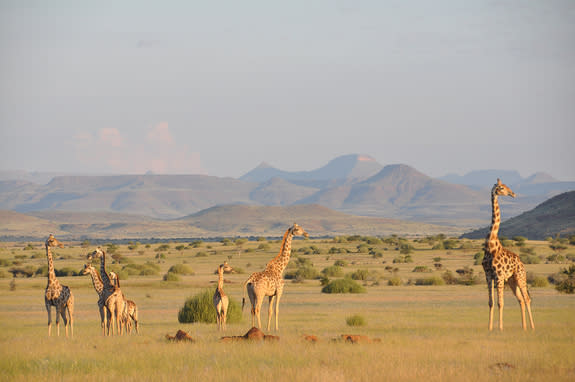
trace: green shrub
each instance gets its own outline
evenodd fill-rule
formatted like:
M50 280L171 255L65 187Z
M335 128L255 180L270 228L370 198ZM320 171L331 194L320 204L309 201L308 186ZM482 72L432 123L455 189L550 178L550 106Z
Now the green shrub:
M168 271L163 277L163 281L172 282L177 282L181 280L178 274Z
M191 267L189 265L185 264L178 264L171 266L167 273L172 273L182 275L194 275L195 273Z
M200 251L194 256L197 257L206 257L209 255L206 252Z
M364 293L366 292L365 288L353 280L347 278L343 279L338 279L330 282L326 286L322 288L322 293Z
M419 273L426 273L431 272L433 271L426 266L416 266L412 271L412 272Z
M388 285L391 286L400 286L403 284L402 279L396 276L389 279L388 280Z
M366 325L366 321L364 317L360 315L354 315L346 318L346 324L349 326L355 327L358 326L364 326Z
M575 293L575 265L571 265L569 268L561 269L561 273L564 279L556 284L556 290L562 293L573 294Z
M308 266L304 266L298 268L295 270L287 272L284 276L285 279L290 279L298 281L301 281L306 279L310 280L314 279L318 279L320 276L318 272L315 268Z
M160 252L166 251L170 249L170 245L168 244L162 244L156 248L155 251Z
M393 263L412 263L413 261L412 257L409 255L405 255L407 256L399 256L393 259Z
M533 287L545 287L549 286L549 283L546 277L538 276L537 276L530 272L528 272L527 275L527 284Z
M363 281L368 280L369 276L369 270L365 269L359 269L349 274L349 277L354 280L361 280Z
M484 258L484 253L482 250L481 252L477 252L474 256L474 265L481 265Z
M181 323L193 323L197 322L210 323L216 323L216 313L213 304L213 297L215 289L210 289L205 290L199 294L193 296L187 299L183 307L179 310L178 317L178 321ZM227 315L227 323L239 323L242 319L242 312L240 306L233 298L229 297L229 305Z
M75 270L69 267L65 267L60 269L55 269L55 274L57 277L74 276L78 276L78 272Z
M344 260L336 260L333 265L336 266L340 267L344 267L348 266L348 262Z
M432 276L432 277L418 279L415 281L415 285L421 285L426 286L433 285L437 286L444 285L445 281L440 277L436 276Z
M343 273L343 268L340 266L333 265L325 268L321 271L322 274L327 277L343 277L344 271Z
M547 257L547 262L550 263L563 263L565 262L565 258L563 255L559 254L554 254Z

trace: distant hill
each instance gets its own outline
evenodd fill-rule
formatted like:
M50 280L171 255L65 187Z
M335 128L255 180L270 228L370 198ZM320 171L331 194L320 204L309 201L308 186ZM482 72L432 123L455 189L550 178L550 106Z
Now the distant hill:
M558 234L565 236L575 234L575 191L571 191L556 196L542 203L531 210L523 213L510 219L503 221L500 228L500 236L510 237L517 236L523 236L533 240L542 240L549 236L553 237ZM490 227L489 226L464 234L463 237L470 238L482 238L486 237Z
M122 175L118 176L68 176L56 177L46 185L40 185L19 181L8 181L0 182L0 208L22 212L56 210L73 212L78 211L96 211L130 213L162 218L175 218L219 204L238 203L250 203L250 193L257 185L234 179L200 175Z
M439 179L450 183L471 186L477 188L491 188L499 177L503 182L509 186L512 186L516 184L521 183L523 179L517 170L476 170L463 175L449 174L439 178Z
M298 202L303 203L317 203L331 208L363 215L384 216L395 218L448 224L457 220L461 224L471 224L471 220L466 223L464 215L471 216L475 219L487 219L487 211L483 205L487 197L483 194L461 185L455 185L429 177L407 165L398 164L385 166L381 171L366 180L353 184L348 184L325 190Z
M380 218L355 216L335 211L316 205L302 205L286 207L253 206L241 205L226 205L213 207L179 219L162 220L133 215L106 213L40 212L33 215L7 211L0 211L0 232L3 240L22 238L26 240L43 240L50 232L65 240L101 239L178 238L191 238L233 236L281 236L287 227L294 222L301 224L313 236L329 236L351 234L376 235L431 235L441 233L458 236L463 231L459 228Z
M369 156L353 154L335 158L323 167L311 171L288 172L264 164L249 172L240 179L201 175L169 175L57 176L45 185L28 181L26 176L16 172L17 179L0 180L0 209L26 213L45 211L112 213L146 216L158 219L176 219L219 205L289 206L316 204L349 214L390 218L435 224L456 225L464 229L473 229L490 221L490 200L489 191L498 176L518 194L517 199L502 201L506 217L513 217L560 193L575 190L575 182L557 182L543 172L522 180L517 172L489 170L470 173L464 182L483 182L477 186L451 183L444 180L432 178L407 165L399 164L382 166ZM519 179L519 183L513 185L510 181ZM11 172L3 172L9 177Z
M326 165L320 168L310 171L290 172L280 170L264 163L242 176L239 180L262 183L268 181L273 178L279 178L294 182L304 182L303 184L309 185L337 180L356 179L364 179L378 172L382 167L376 160L366 155L352 154L338 157L332 160Z

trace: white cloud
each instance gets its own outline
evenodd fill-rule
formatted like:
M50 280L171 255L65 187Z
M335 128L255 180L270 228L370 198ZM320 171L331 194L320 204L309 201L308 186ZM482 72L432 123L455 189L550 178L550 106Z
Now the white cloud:
M148 129L145 135L131 139L125 138L120 129L107 127L99 129L94 135L88 132L80 132L74 137L77 159L82 162L87 170L102 172L140 174L149 171L159 174L205 174L206 172L202 167L199 153L192 151L188 145L180 143L173 137L167 122L161 122Z

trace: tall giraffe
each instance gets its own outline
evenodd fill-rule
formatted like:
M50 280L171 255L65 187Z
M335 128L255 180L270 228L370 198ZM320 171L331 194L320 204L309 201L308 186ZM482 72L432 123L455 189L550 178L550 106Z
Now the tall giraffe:
M97 301L100 316L101 320L101 326L103 334L105 334L105 326L106 322L105 313L104 287L102 279L95 268L90 264L85 264L83 269L81 273L85 275L90 274L94 288L98 296L98 303Z
M225 265L222 264L218 266L218 282L216 290L213 297L213 302L216 312L217 324L219 330L226 330L227 311L228 311L229 300L228 296L224 293L223 288L224 279L223 277Z
M125 299L125 307L122 313L121 320L126 329L126 333L132 333L132 321L135 327L136 333L139 333L138 315L138 311L137 306L134 301ZM116 288L120 288L120 281L119 277L115 272L111 271L109 275L113 284Z
M283 278L283 273L290 259L291 251L291 244L294 236L300 236L308 237L308 235L302 227L294 223L284 234L280 251L278 255L268 263L264 271L251 274L244 284L244 287L247 291L250 299L251 305L252 326L255 326L255 318L257 317L258 328L261 328L260 313L263 300L265 296L269 296L268 322L267 329L270 329L273 310L273 303L275 297L275 331L279 330L278 326L279 306L280 299L282 295L284 283ZM245 290L242 302L242 309L245 303Z
M498 200L498 196L508 196L515 197L515 193L498 179L491 191L492 209L492 220L490 232L487 236L484 247L484 258L482 263L485 273L489 295L489 330L493 329L494 292L496 286L498 293L499 325L499 329L503 331L504 284L505 285L506 280L520 304L522 315L522 328L526 330L525 304L527 306L531 327L534 330L534 324L531 309L531 299L527 289L525 268L518 255L503 247L498 237L498 233L501 221Z
M66 334L68 338L68 318L70 323L71 334L73 337L73 324L74 302L74 297L69 287L60 284L56 277L54 267L53 258L51 250L52 247L61 247L65 246L60 242L51 233L45 243L48 266L48 279L47 286L45 290L45 305L48 315L48 335L51 336L51 307L54 306L56 310L56 318L57 334L59 337L59 318L62 317L64 323Z
M105 269L105 251L99 247L91 254L87 256L90 260L95 257L100 259L100 274L104 285L103 294L103 299L105 303L105 307L107 308L107 335L110 335L110 325L113 335L114 327L113 320L115 324L118 334L122 334L121 316L125 306L125 299L121 290L113 285Z

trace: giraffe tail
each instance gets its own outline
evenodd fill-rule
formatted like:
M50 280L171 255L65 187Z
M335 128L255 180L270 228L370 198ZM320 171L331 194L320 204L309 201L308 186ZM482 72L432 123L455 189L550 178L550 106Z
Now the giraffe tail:
M247 288L247 284L250 282L251 278L251 277L246 280L246 281L243 286L243 290L242 305L242 312L243 312L245 304L246 294Z

